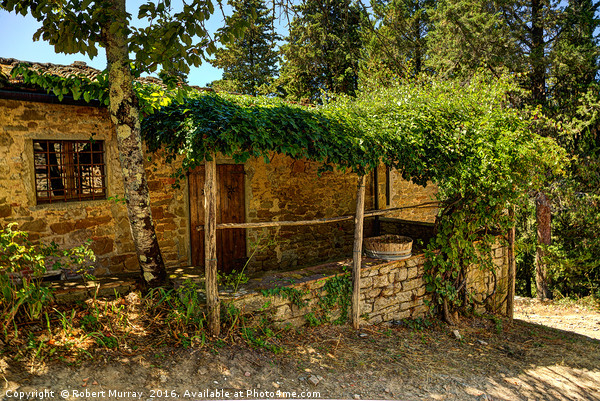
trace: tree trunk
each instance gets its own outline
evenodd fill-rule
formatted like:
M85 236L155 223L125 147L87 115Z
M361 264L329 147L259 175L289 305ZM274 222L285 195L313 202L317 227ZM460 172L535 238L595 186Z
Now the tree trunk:
M509 216L511 220L511 226L508 233L508 282L506 312L509 319L512 323L514 316L514 302L516 278L516 270L515 247L516 232L515 221L515 206L511 205L509 209Z
M133 77L131 73L127 41L127 36L124 31L127 26L125 0L109 0L115 13L113 22L120 22L122 27L112 33L108 26L103 28L103 33L106 50L109 79L109 96L110 102L109 111L116 130L117 143L124 184L127 207L131 230L143 278L146 283L152 287L164 284L166 280L166 272L155 232L150 206L150 197L144 168L138 100L133 88Z
M550 204L546 195L540 192L536 198L536 210L537 232L536 266L536 279L537 295L538 299L544 299L551 298L551 293L549 289L549 281L547 275L547 267L545 261L546 253L544 247L550 245L551 241L551 213Z
M534 101L537 105L543 105L545 102L545 87L546 83L545 79L546 75L545 64L545 47L544 34L543 11L543 4L542 0L532 0L531 5L531 19L532 23L531 32L531 45L530 54L531 70L530 75L532 96Z

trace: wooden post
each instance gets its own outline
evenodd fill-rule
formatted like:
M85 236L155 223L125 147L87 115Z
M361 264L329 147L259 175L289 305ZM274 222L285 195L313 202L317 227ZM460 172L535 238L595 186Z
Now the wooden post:
M514 301L516 278L516 270L515 247L515 238L516 234L515 221L515 208L512 204L509 209L509 215L512 225L508 233L508 242L509 246L508 251L508 277L507 300L506 309L507 315L512 323L514 315Z
M356 207L355 224L354 244L353 253L353 272L352 276L353 280L352 307L352 324L355 329L359 329L360 323L360 283L362 254L363 232L364 213L365 193L365 179L364 175L360 175L358 180L357 203Z
M205 182L204 184L205 214L205 284L207 301L209 330L212 335L216 336L220 336L220 303L218 295L217 272L216 234L217 214L217 189L216 166L216 160L215 155L212 155L212 161L205 161Z

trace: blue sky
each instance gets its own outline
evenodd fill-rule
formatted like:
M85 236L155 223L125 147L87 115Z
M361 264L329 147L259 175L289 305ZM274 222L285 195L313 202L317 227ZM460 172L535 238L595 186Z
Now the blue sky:
M0 57L13 58L25 61L40 62L47 62L68 65L75 61L85 61L88 65L100 69L104 69L106 65L105 55L101 49L97 57L92 60L82 54L58 54L54 52L54 48L42 40L34 42L32 37L40 25L35 19L0 10L0 53ZM204 86L208 83L221 78L223 72L207 63L203 63L199 68L193 68L189 75L189 83L193 85ZM217 29L222 23L222 16L217 9L215 14L209 22L209 29ZM136 7L143 1L134 0L128 2L132 7L128 10L132 15L137 15Z

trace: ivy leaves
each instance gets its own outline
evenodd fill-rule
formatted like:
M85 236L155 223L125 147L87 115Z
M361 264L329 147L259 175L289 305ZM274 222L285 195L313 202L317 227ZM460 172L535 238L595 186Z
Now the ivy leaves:
M143 121L142 132L151 150L156 150L162 147L172 159L184 153L184 168L192 168L217 151L230 156L242 163L250 157L270 157L271 151L284 154L294 159L308 158L322 163L325 170L335 167L352 169L365 173L368 164L374 162L367 156L369 147L364 144L357 130L329 111L289 104L277 99L227 95L207 94L192 96L181 104L174 104L161 109Z
M86 76L73 74L67 77L63 77L46 72L41 72L32 68L27 64L22 63L14 67L11 72L12 77L21 76L24 83L45 89L49 93L54 94L61 101L67 96L72 96L74 100L78 100L82 99L89 103L90 101L95 100L99 102L103 105L108 105L108 87L107 74L103 72L96 76L93 80Z

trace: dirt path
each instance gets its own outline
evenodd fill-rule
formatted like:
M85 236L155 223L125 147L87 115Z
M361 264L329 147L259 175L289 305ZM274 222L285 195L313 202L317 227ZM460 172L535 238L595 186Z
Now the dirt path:
M177 349L165 348L136 353L105 351L76 367L60 363L47 364L12 360L0 353L0 400L14 400L19 391L30 399L103 400L170 400L286 398L390 399L413 400L600 400L600 351L599 330L600 314L577 307L560 307L519 299L517 303L517 320L510 327L506 321L481 318L465 321L458 329L462 339L457 339L450 328L439 324L426 328L414 323L412 327L388 326L367 327L358 333L345 326L327 327L283 332L280 341L283 351L277 354L239 344L220 344L198 349ZM555 325L558 329L540 325Z

